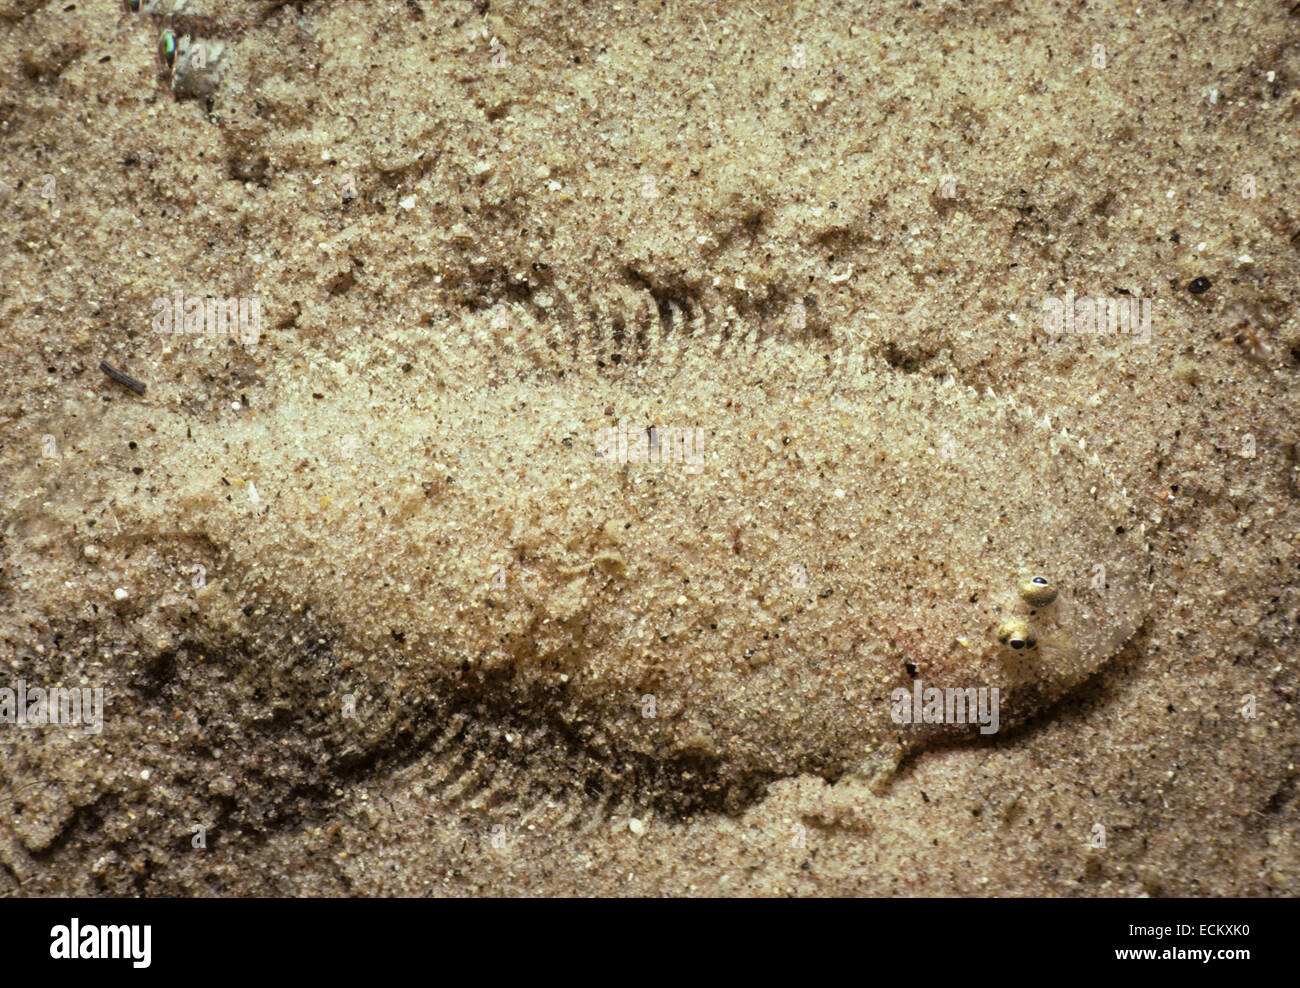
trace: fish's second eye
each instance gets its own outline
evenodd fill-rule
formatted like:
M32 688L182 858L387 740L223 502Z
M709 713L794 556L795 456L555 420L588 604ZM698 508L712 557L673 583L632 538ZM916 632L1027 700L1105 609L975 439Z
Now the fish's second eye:
M1025 620L1013 619L1003 623L998 630L997 637L999 642L1016 651L1028 649L1033 650L1037 645L1037 635Z
M1053 602L1059 593L1044 576L1036 576L1031 579L1023 581L1020 585L1020 591L1022 599L1031 606L1038 608L1045 607Z

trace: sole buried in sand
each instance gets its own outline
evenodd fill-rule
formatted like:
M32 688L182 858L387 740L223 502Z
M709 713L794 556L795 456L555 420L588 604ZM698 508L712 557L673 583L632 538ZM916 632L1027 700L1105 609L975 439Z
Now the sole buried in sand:
M1147 549L1133 508L1118 482L1077 441L1009 401L894 369L833 338L765 338L645 320L638 349L601 333L565 332L515 312L466 316L452 325L399 328L337 356L276 363L264 400L202 423L117 402L109 413L125 431L136 417L172 434L149 489L114 494L121 523L150 539L183 529L201 547L208 583L195 593L201 634L214 641L249 640L272 613L308 613L336 661L321 667L308 691L327 736L361 752L427 720L436 698L475 680L486 702L477 715L552 719L577 732L594 758L700 763L726 779L862 769L884 779L902 755L940 737L977 737L976 725L901 725L891 718L893 690L999 688L1002 727L1029 717L1099 669L1135 633L1146 611ZM372 369L416 345L430 355L418 372L395 375ZM1046 574L1059 597L1039 610L1022 598L1023 580ZM997 639L1012 618L1033 627L1036 647L1015 651ZM159 386L164 405L180 399Z

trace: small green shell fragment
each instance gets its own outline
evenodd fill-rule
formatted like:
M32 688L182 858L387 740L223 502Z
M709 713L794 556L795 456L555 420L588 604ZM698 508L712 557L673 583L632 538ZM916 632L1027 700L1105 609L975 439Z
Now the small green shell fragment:
M177 46L176 34L170 29L165 29L160 36L158 46L159 56L168 68L174 67Z

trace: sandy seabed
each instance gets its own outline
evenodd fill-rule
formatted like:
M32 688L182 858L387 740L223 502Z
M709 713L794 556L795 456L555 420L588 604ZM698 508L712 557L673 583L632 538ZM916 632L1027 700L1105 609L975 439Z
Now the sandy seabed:
M1300 150L1300 10L1292 4L754 4L161 1L134 15L118 4L0 1L0 895L1294 895L1300 887L1296 755L1300 212L1293 177ZM998 691L998 721L928 723L925 689ZM35 689L77 689L85 724L24 723ZM1045 605L1020 585L1037 575L1057 592Z

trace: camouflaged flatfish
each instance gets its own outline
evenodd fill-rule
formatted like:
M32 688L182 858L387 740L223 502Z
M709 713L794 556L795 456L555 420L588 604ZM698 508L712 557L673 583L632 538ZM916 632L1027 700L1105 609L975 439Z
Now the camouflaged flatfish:
M135 531L165 533L180 524L211 548L209 585L198 596L202 620L236 629L262 603L310 610L350 658L348 671L321 682L322 709L336 711L339 695L369 697L383 731L468 676L490 683L501 709L552 704L553 716L584 728L595 749L656 760L695 759L749 774L887 767L935 737L978 736L972 724L899 723L892 697L920 685L941 690L998 688L1001 729L1032 715L1102 667L1131 638L1145 614L1146 548L1130 499L1096 457L1043 415L1010 399L903 372L853 350L851 327L822 339L760 338L740 322L709 332L701 319L661 323L651 307L620 334L535 320L521 306L464 316L437 326L393 327L382 343L345 348L335 358L284 356L256 409L231 409L204 423L177 416L156 423L175 440L147 492L119 490L117 515ZM380 378L366 369L390 348L418 347L428 358L420 372ZM1033 646L1012 648L998 632L1013 620L1033 630ZM1050 605L1026 596L1022 583L1039 576L1057 591ZM332 712L332 731L355 729Z

